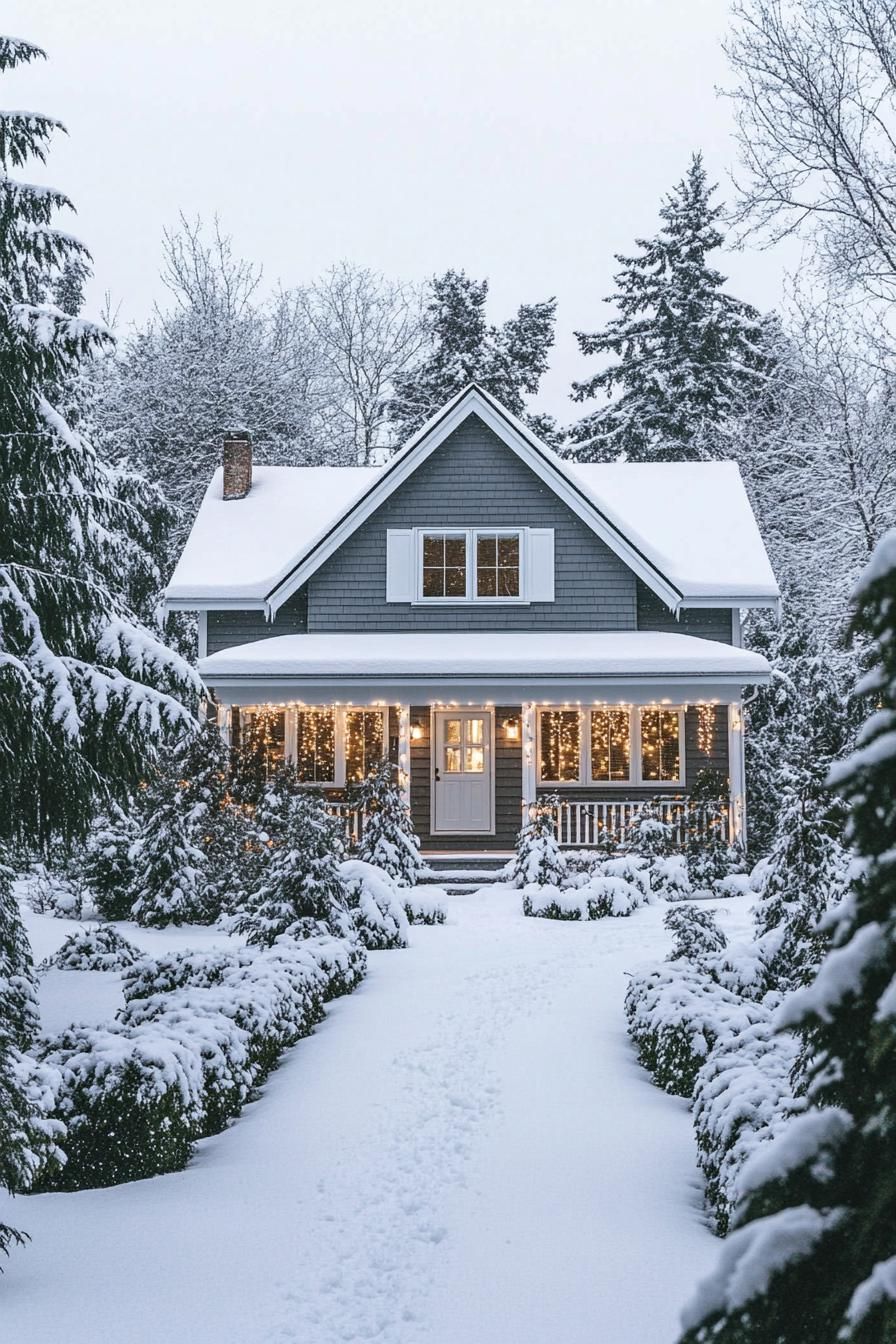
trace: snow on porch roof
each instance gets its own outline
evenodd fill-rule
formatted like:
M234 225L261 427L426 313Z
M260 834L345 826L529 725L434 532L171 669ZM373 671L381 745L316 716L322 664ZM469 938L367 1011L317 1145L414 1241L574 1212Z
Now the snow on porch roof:
M747 683L766 681L770 671L768 662L758 653L696 637L666 632L552 632L547 640L543 632L500 632L467 636L454 633L327 633L278 636L224 650L199 660L200 675L213 687L220 679L269 677L278 679L403 678L435 677L449 683L456 678L486 677L611 679L616 678L711 677Z

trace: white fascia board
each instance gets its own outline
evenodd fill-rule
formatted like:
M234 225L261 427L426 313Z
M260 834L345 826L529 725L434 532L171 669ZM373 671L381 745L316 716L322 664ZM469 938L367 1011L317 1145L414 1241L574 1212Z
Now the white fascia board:
M554 492L579 517L674 611L680 606L683 595L596 507L579 487L563 474L534 439L523 434L512 421L504 416L495 402L478 388L474 387L464 391L424 428L395 457L372 487L333 525L312 542L300 563L267 594L267 603L271 616L361 525L471 413L477 414Z
M626 678L566 677L520 680L512 677L404 678L391 677L335 678L248 675L208 678L217 700L229 704L285 703L326 704L419 703L466 704L539 702L586 705L596 703L657 704L665 701L675 704L704 702L739 703L744 685L767 684L771 677L766 673L723 675L714 672L705 677L661 675Z
M758 595L736 596L727 594L715 596L684 597L678 605L680 609L703 608L745 608L768 609L780 612L781 597L769 595L765 596Z
M268 606L263 598L183 598L163 598L162 608L165 612L174 611L250 610L266 611Z

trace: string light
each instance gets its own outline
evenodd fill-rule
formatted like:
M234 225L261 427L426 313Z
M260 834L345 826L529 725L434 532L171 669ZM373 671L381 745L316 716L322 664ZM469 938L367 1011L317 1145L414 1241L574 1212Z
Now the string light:
M715 718L715 708L713 704L707 703L702 703L697 706L697 740L698 750L704 755L710 755L712 750Z

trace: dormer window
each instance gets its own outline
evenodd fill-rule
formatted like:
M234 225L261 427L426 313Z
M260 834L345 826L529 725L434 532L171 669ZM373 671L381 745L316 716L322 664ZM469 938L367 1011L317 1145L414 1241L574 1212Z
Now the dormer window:
M423 602L516 601L525 600L523 563L522 559L527 529L492 529L463 528L447 530L418 529L417 538L418 569L418 600Z
M519 598L521 594L520 539L519 533L476 533L476 595L480 598Z
M425 599L465 599L468 591L467 574L467 531L454 532L422 533L422 578L421 597Z

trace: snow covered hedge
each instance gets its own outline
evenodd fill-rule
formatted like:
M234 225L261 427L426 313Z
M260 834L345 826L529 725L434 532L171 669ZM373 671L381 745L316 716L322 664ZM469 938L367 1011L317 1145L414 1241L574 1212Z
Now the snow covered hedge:
M409 924L442 925L446 923L447 914L444 902L447 902L447 892L440 887L434 886L425 887L418 886L409 891L405 889L402 893L405 913Z
M718 1039L730 1037L769 1017L766 1009L717 983L706 971L686 961L675 961L651 968L632 977L624 1000L629 1032L637 1048L640 1062L649 1070L658 1086L672 1094L692 1098L698 1073Z
M524 915L565 920L592 920L608 917L626 917L636 908L652 899L649 871L643 860L630 856L614 859L596 859L589 872L572 872L564 886L553 883L529 883L522 888L523 909Z
M77 930L68 936L54 955L43 962L40 969L54 968L81 971L89 970L112 971L124 970L142 959L143 953L110 925L96 925Z
M791 1080L799 1055L799 1043L793 1034L773 1030L771 1011L767 1011L764 1019L739 1032L719 1037L697 1075L694 1088L693 1120L698 1147L698 1162L704 1176L706 1199L714 1215L717 1234L724 1236L741 1197L739 1178L744 1165L760 1145L778 1135L790 1116L805 1109L806 1100L795 1096Z
M133 965L123 976L126 1005L118 1020L104 1028L74 1026L45 1045L41 1062L59 1081L55 1096L55 1118L64 1122L68 1133L60 1142L67 1160L61 1170L48 1170L34 1188L71 1190L116 1184L183 1168L197 1139L219 1131L240 1109L290 1046L309 1033L322 1018L324 1001L355 989L366 971L364 946L349 940L321 936L300 941L282 936L271 947L174 954Z

